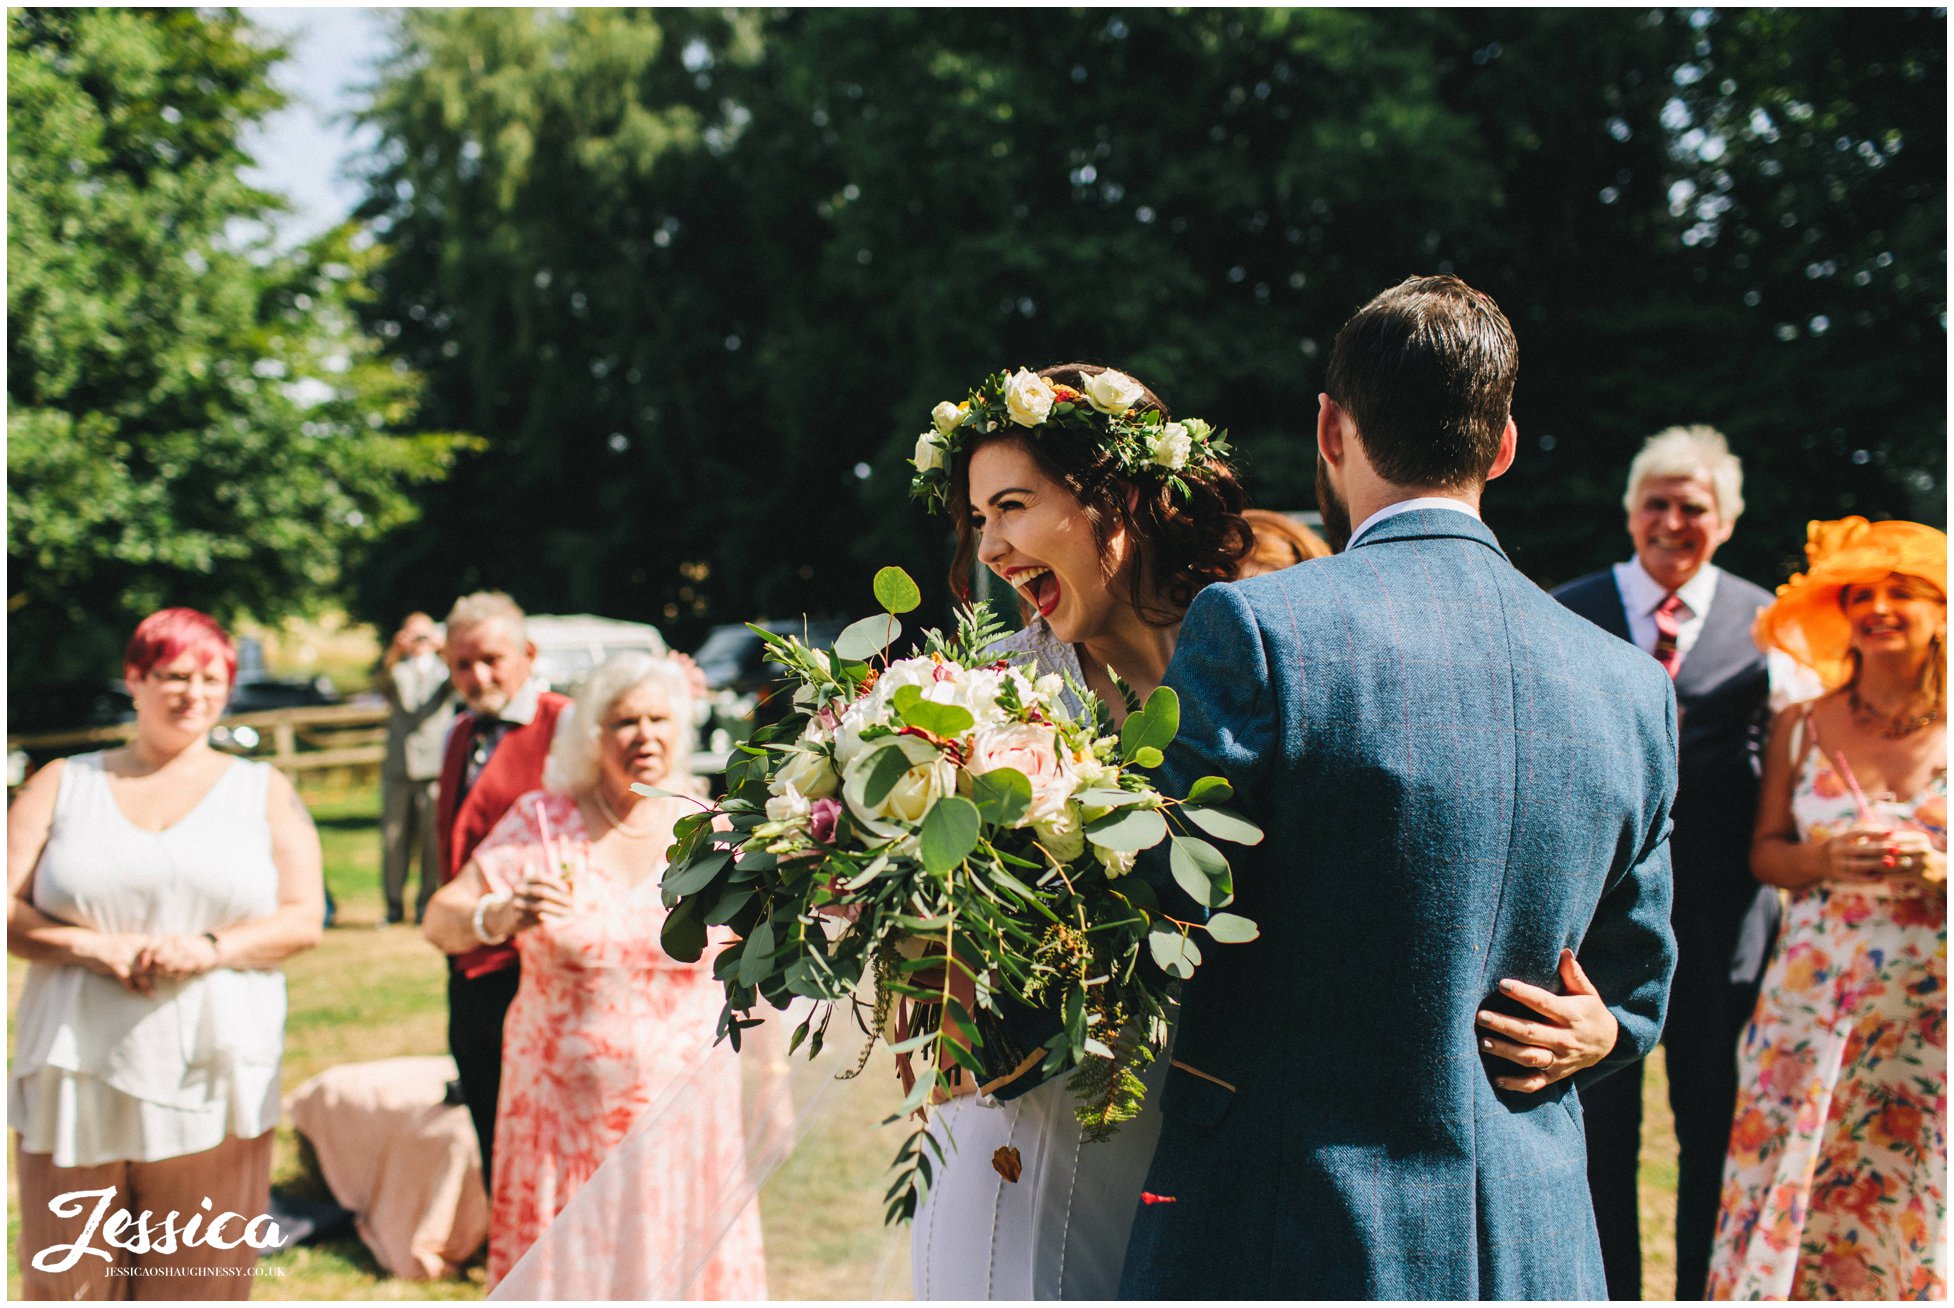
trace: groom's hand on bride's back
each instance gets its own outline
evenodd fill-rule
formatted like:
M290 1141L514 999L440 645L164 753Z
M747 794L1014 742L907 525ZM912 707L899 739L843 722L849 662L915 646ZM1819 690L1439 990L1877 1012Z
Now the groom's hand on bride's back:
M1533 1093L1605 1059L1614 1048L1619 1032L1618 1023L1570 950L1562 950L1559 972L1567 993L1557 994L1515 979L1501 980L1499 988L1502 995L1531 1011L1530 1016L1518 1017L1483 1009L1476 1015L1482 1051L1516 1066L1513 1075L1494 1077L1495 1084L1504 1090Z

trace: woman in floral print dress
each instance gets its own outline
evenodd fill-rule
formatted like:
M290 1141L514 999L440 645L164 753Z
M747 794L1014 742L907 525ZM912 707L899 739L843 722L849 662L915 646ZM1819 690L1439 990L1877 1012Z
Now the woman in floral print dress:
M1779 714L1768 750L1752 863L1757 877L1790 890L1790 907L1741 1053L1740 1084L1707 1294L1712 1299L1944 1299L1946 997L1945 535L1914 523L1812 523L1809 573L1794 577L1758 622L1759 643L1784 649L1821 674L1832 693Z
M659 884L674 820L693 809L679 799L640 797L632 784L688 789L691 698L684 669L668 659L632 652L616 656L593 672L552 746L548 790L523 795L477 850L467 869L432 898L423 930L449 953L512 935L521 953L522 981L505 1023L502 1080L495 1139L488 1279L492 1291L508 1279L525 1298L667 1298L753 1300L767 1297L758 1206L726 1207L747 1192L741 1069L730 1049L714 1046L723 996L707 958L688 965L659 947L664 916ZM642 1121L660 1120L659 1146L602 1186L591 1181ZM558 1238L539 1243L573 1201L579 1213Z

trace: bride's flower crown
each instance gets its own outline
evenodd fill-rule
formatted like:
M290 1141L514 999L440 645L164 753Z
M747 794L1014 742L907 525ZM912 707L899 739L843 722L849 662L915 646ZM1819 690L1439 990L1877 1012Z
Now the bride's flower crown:
M1015 374L998 373L970 393L962 403L941 402L931 411L932 428L918 437L913 457L912 497L925 500L932 512L948 510L949 466L954 456L980 436L1017 426L1035 436L1052 428L1091 431L1111 454L1120 473L1128 478L1162 480L1183 498L1190 493L1181 472L1225 457L1231 452L1224 434L1198 418L1168 421L1158 409L1134 410L1144 402L1144 387L1129 375L1109 370L1082 378L1081 388L1058 384L1021 367Z

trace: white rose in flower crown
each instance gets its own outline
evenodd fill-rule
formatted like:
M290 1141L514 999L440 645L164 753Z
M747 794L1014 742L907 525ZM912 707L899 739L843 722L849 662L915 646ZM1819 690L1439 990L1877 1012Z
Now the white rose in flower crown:
M944 400L937 404L932 411L931 418L937 432L947 436L961 423L966 411L966 406Z
M1007 382L1004 396L1011 419L1024 427L1035 427L1046 420L1056 399L1056 392L1051 382L1021 367Z
M1099 412L1115 417L1123 416L1143 398L1143 387L1136 379L1116 371L1109 370L1083 378L1083 389L1088 402Z
M944 448L938 441L937 433L924 431L917 439L912 462L921 473L942 468L944 461Z
M786 755L774 778L775 785L802 795L808 800L833 796L839 788L840 778L825 755L812 750L795 750Z
M1001 769L1012 769L1024 774L1031 784L1032 802L1026 816L1013 825L1022 826L1050 817L1064 808L1077 783L1060 758L1054 728L1037 724L1015 723L979 730L973 738L965 768L975 776Z
M1052 857L1062 864L1068 864L1076 860L1083 854L1086 842L1083 830L1083 821L1077 806L1069 803L1062 806L1055 812L1031 824L1039 842Z
M1168 423L1157 433L1149 437L1149 452L1155 465L1171 470L1182 469L1188 462L1192 452L1192 439L1187 427L1180 423Z
M881 837L892 838L905 834L905 827L917 826L939 799L955 791L956 769L935 746L914 736L903 735L873 742L878 747L859 754L843 773L842 799L861 824ZM883 748L900 749L911 764L879 804L869 805L864 794L868 777Z

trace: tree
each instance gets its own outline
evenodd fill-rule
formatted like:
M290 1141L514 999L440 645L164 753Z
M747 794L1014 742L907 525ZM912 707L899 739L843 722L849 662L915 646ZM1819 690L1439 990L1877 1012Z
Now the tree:
M1945 468L1920 445L1899 467L1849 462L1869 427L1852 415L1852 445L1823 442L1781 478L1770 377L1811 389L1811 337L1784 343L1743 295L1751 273L1689 241L1684 185L1713 186L1682 116L1718 41L1759 68L1758 96L1785 80L1764 54L1796 27L1816 69L1825 26L1807 11L1706 17L1698 11L954 10L408 13L367 115L386 141L365 208L388 246L369 325L430 379L430 411L493 442L452 479L391 554L451 591L475 584L666 623L681 644L708 622L860 608L869 569L897 561L925 582L940 614L947 532L907 503L905 460L931 406L998 368L1084 358L1131 369L1178 409L1228 426L1258 502L1296 508L1312 500L1314 402L1336 329L1364 299L1414 272L1454 271L1496 294L1520 332L1522 460L1489 498L1489 516L1521 567L1550 582L1622 555L1621 477L1639 440L1678 421L1722 424L1753 464L1752 510L1730 559L1768 580L1814 508L1852 476L1871 505L1923 507L1889 492ZM1832 78L1866 136L1919 107L1853 91L1877 62L1938 69L1939 21L1851 17L1868 52ZM1894 395L1908 428L1933 435L1938 387ZM1917 240L1895 253L1915 287L1939 285L1939 257ZM1920 295L1910 309L1875 287L1917 340L1943 334ZM397 577L367 572L367 607L398 606ZM1940 351L1923 349L1893 377L1937 371ZM1943 183L1910 178L1931 218ZM1759 195L1766 222L1789 211Z
M239 131L281 103L266 74L283 53L231 12L21 9L9 12L9 520L11 684L108 671L136 618L166 603L272 620L340 594L347 562L415 513L409 487L441 475L453 439L407 434L419 380L356 329L363 263L350 227L286 256L243 233L278 208L278 200L243 183Z

